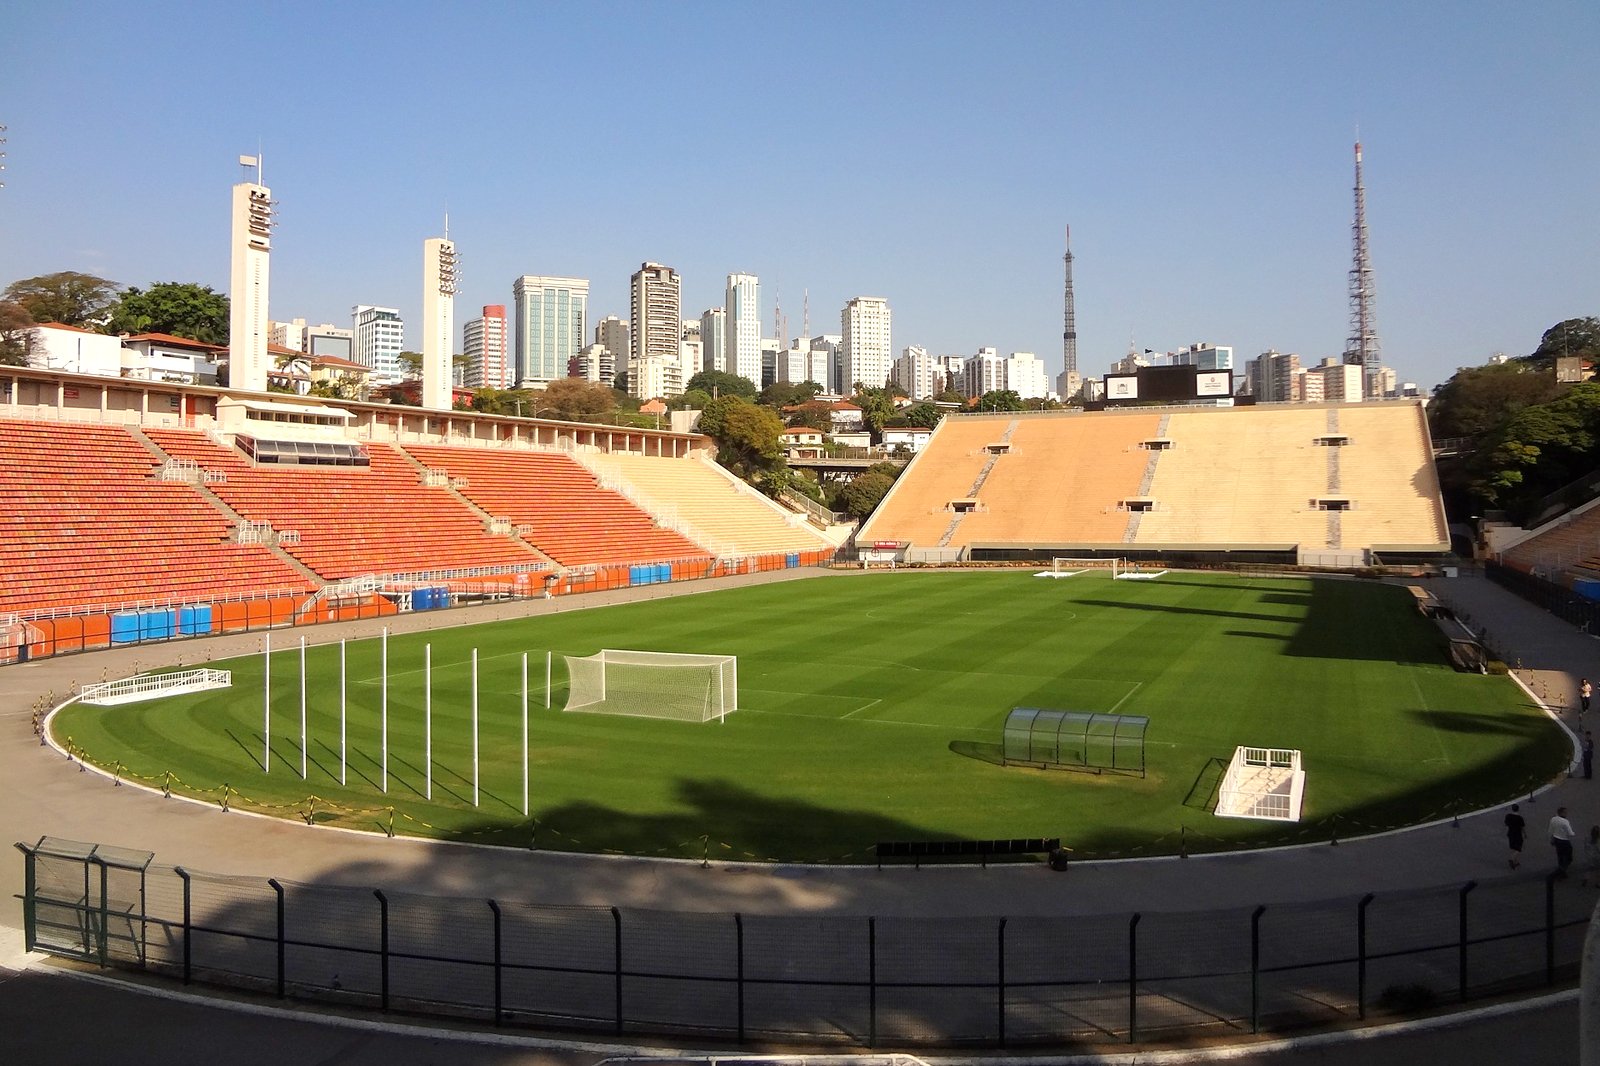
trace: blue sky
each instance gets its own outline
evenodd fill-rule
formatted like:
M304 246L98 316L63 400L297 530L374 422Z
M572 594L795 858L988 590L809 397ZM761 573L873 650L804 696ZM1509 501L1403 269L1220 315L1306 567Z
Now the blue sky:
M893 344L966 355L983 346L1035 352L1060 369L1062 226L1072 224L1081 368L1098 374L1132 344L1161 351L1199 340L1233 345L1242 360L1270 347L1312 360L1341 352L1348 332L1352 139L1361 126L1382 350L1403 379L1430 386L1499 350L1525 354L1558 319L1600 313L1600 81L1594 49L1600 6L1588 3L992 3L96 4L26 0L0 9L0 123L10 127L0 211L0 283L54 270L80 269L134 285L173 279L227 288L229 187L259 141L280 215L272 262L271 316L347 324L353 303L399 306L418 344L422 239L439 232L446 205L465 271L458 323L487 303L511 303L510 282L524 272L589 277L591 318L627 313L627 279L644 259L667 263L683 275L685 317L720 303L728 271L759 274L766 334L776 295L796 336L808 288L812 333L838 332L839 310L852 295L886 295L894 312Z

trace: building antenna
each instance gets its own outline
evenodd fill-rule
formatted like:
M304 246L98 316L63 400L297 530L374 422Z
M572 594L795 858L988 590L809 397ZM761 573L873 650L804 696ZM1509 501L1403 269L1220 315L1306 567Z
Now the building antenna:
M1368 227L1366 221L1362 146L1357 126L1357 138L1354 144L1354 219L1352 227L1352 267L1349 273L1350 333L1346 346L1345 361L1363 367L1363 394L1370 399L1376 394L1381 362L1380 344L1376 328L1374 308L1375 285L1370 255Z
M443 237L445 240L449 240L449 218L448 205L446 201L444 212L444 222Z
M803 292L803 336L809 340L811 336L809 326L809 291L807 287Z

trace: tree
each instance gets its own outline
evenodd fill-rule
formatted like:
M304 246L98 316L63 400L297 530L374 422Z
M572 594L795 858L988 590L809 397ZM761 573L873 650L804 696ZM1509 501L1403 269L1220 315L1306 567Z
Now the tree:
M696 423L696 431L720 441L723 434L728 413L735 407L747 402L735 396L723 396L712 399L704 406Z
M1427 411L1433 438L1479 437L1494 430L1524 408L1552 401L1561 391L1552 374L1537 372L1524 361L1510 361L1503 363L1462 369L1436 389Z
M1476 450L1468 463L1475 476L1473 488L1478 498L1488 505L1507 508L1516 520L1525 518L1538 500L1594 469L1600 457L1600 383L1588 382L1572 386L1566 393L1549 403L1529 406L1513 415Z
M905 414L906 423L913 427L934 428L943 417L944 411L931 403L923 402L914 405L906 409Z
M757 399L758 391L754 383L743 377L718 370L703 370L692 377L686 384L686 391L699 390L715 397L738 396L753 402Z
M869 470L855 476L843 489L838 499L844 511L863 520L868 517L892 488L894 481L885 474Z
M790 412L788 416L790 426L811 428L826 432L832 430L832 420L830 406L826 403L814 400Z
M704 408L712 399L709 394L697 389L687 391L677 396L666 399L667 407L672 410L699 410Z
M418 352L408 350L397 353L395 358L404 378L409 379L420 379L422 375L423 355Z
M535 396L536 409L541 416L571 421L595 421L617 408L616 400L610 387L581 378L563 378L550 381L542 393Z
M1024 409L1023 399L1013 390L1005 390L992 390L983 394L979 399L978 410L983 411L1020 411Z
M776 382L761 391L759 401L763 405L779 409L798 406L809 402L822 391L822 387L815 382L807 381L802 383Z
M15 366L29 366L33 335L33 319L24 306L14 300L0 300L0 365Z
M940 392L932 398L933 402L941 404L954 404L960 406L965 404L967 398L958 390L952 387Z
M189 283L157 282L145 290L130 286L110 308L107 331L120 334L163 333L215 345L226 345L230 339L229 298L205 286Z
M897 413L893 395L887 388L867 387L859 388L852 401L862 409L864 422L874 435L880 435L886 423Z
M1551 360L1561 356L1578 356L1592 359L1600 358L1600 318L1586 317L1565 320L1546 330L1537 349L1533 352L1531 358L1537 360Z
M9 285L0 298L20 304L37 324L52 322L79 327L97 327L104 322L106 314L115 301L120 287L114 282L92 275L71 271L65 271L19 280Z

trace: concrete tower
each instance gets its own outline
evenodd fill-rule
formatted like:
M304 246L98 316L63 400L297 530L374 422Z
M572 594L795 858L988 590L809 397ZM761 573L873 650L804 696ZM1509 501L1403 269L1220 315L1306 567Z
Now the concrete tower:
M446 219L446 236L426 239L424 243L424 268L422 314L422 386L421 407L434 410L450 410L452 405L453 299L457 292L457 259L454 243L448 239L448 223Z
M240 165L255 170L255 180L233 185L231 239L229 381L234 388L258 392L266 392L269 367L267 351L270 329L268 314L269 266L273 205L269 189L260 183L261 168L259 156L239 156Z

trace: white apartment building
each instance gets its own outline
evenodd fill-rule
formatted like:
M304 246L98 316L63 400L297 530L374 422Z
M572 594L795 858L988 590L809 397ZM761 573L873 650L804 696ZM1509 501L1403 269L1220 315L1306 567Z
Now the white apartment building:
M635 359L628 378L629 393L642 401L668 398L680 395L684 392L685 378L681 362L676 353L670 356L652 355Z
M1043 361L1033 353L1023 352L1013 352L1005 361L1005 388L1016 392L1023 399L1045 398L1050 392L1050 382Z
M894 362L890 380L902 387L913 400L928 400L952 387L962 389L965 362L960 356L930 355L922 346L909 346L903 350L901 357Z
M609 388L615 386L615 356L603 345L598 343L587 346L580 351L573 365L571 376L579 377L589 381L602 384Z
M760 312L759 307L759 281L756 276L739 273L730 273L727 278L725 293L724 348L722 370L745 378L759 386L762 377Z
M681 280L675 269L647 261L630 278L631 341L630 361L651 357L677 357L682 336L681 301Z
M1078 371L1071 369L1064 369L1056 378L1057 395L1063 400L1070 400L1077 397L1083 386L1083 377Z
M1006 389L1006 362L993 347L984 347L964 362L962 391L969 397L979 397L988 392Z
M1324 359L1320 365L1307 371L1307 377L1314 375L1320 377L1322 386L1322 398L1327 401L1356 402L1363 400L1365 392L1365 370L1361 364L1344 362L1339 359L1330 357Z
M679 359L685 382L691 379L705 368L703 344L698 335L698 326L693 336L687 336L680 343Z
M467 359L465 385L470 388L508 389L515 384L508 356L509 350L506 323L506 310L504 305L483 305L481 317L467 322L463 329L463 353Z
M886 298L861 296L850 300L841 313L842 340L841 347L842 378L838 383L840 390L853 390L857 382L868 387L882 387L887 384L893 358L891 344L891 312Z
M1260 402L1287 402L1305 399L1305 385L1298 354L1284 354L1270 349L1247 364L1245 390ZM1319 376L1317 383L1317 400L1321 400Z
M566 277L528 275L517 278L513 285L516 318L514 336L515 371L517 384L523 386L537 385L568 376L569 369L582 347L586 332L586 308L589 291L589 280Z
M1194 365L1201 371L1233 370L1234 366L1233 361L1233 350L1231 346L1222 346L1201 342L1168 353L1167 365Z
M370 305L356 305L352 310L352 330L353 338L351 359L370 370L369 383L375 386L396 384L402 380L403 375L397 356L404 349L404 323L397 309Z

